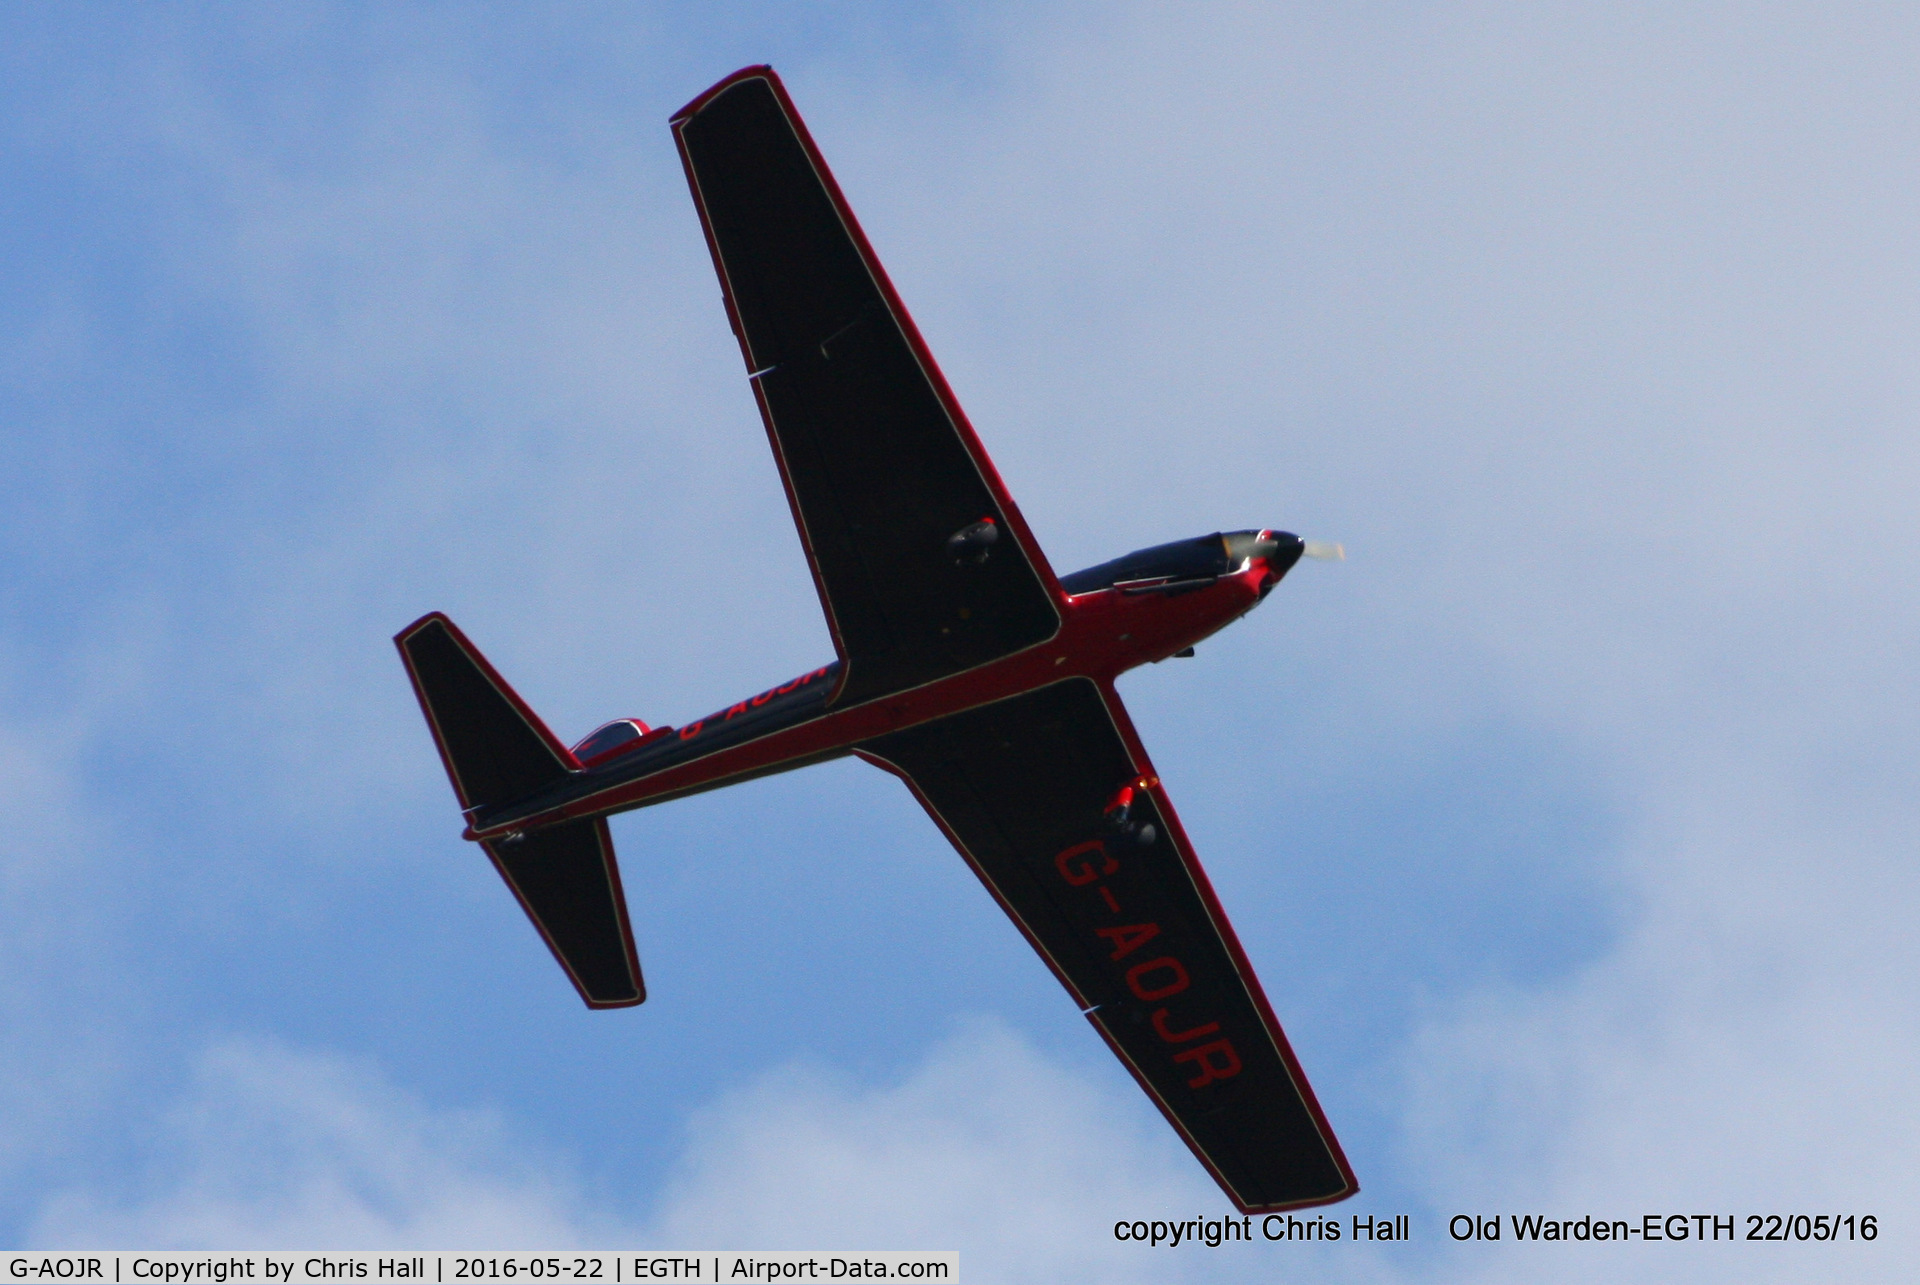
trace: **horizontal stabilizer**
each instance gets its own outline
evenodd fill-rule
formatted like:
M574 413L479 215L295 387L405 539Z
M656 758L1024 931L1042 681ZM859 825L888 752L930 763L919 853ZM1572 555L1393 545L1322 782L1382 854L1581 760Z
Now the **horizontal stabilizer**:
M591 818L533 831L516 840L487 842L483 846L589 1007L599 1008L637 1005L645 1000L645 991L611 842L604 818Z
M419 620L395 637L462 807L469 812L517 800L564 778L577 765L571 755L448 618L436 612Z

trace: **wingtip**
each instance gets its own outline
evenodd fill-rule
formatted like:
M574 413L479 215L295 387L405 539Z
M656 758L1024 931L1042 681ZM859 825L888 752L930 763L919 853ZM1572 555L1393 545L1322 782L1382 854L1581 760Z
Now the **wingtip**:
M426 614L407 625L393 636L393 641L398 645L403 645L407 639L428 625L439 624L451 627L453 622L442 612L434 611Z
M756 64L735 71L709 87L670 116L670 125L676 125L694 115L713 99L733 86L746 80L759 78L767 80L778 90L784 90L779 77L770 65Z

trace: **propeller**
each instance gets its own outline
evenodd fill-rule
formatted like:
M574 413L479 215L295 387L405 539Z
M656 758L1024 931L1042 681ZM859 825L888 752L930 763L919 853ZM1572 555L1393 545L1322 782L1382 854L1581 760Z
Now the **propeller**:
M1306 540L1301 555L1307 558L1324 561L1345 561L1345 553L1343 544L1325 542L1314 540Z

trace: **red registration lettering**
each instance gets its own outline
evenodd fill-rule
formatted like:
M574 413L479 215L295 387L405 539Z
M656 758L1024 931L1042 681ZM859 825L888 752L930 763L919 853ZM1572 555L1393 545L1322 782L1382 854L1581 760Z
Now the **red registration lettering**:
M1149 1002L1166 998L1185 990L1190 984L1190 979L1183 965L1173 957L1160 957L1133 966L1126 974L1128 985L1137 998ZM1149 986L1145 979L1156 973L1166 973L1170 979L1165 985Z
M1111 960L1118 961L1161 933L1158 923L1149 923L1098 929L1097 934L1106 939L1112 947Z
M1214 1081L1231 1077L1239 1073L1242 1064L1229 1040L1219 1039L1176 1054L1173 1059L1176 1063L1191 1062L1198 1064L1199 1074L1187 1082L1190 1088L1200 1088Z
M1106 850L1101 840L1092 840L1063 849L1056 857L1056 866L1063 878L1071 885L1083 886L1116 871L1119 864ZM1102 866L1096 872L1092 855L1096 853L1103 860Z
M1171 1031L1168 1026L1169 1010L1162 1008L1154 1012L1151 1019L1154 1030L1165 1042L1177 1044L1186 1042L1215 1033L1220 1029L1219 1022L1210 1022L1182 1032Z
M678 734L679 738L683 740L690 739L699 734L704 725L704 719L680 728Z

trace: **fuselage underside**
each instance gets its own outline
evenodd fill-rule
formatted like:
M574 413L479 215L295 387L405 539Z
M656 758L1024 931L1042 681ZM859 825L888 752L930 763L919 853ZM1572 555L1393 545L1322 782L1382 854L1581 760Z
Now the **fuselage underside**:
M1285 532L1245 531L1207 536L1146 549L1062 578L1061 627L1052 637L1033 647L926 684L847 706L836 705L844 666L836 661L640 744L631 752L574 772L548 789L501 806L475 810L465 837L476 840L499 839L567 821L621 812L847 755L868 740L1074 677L1109 683L1121 672L1188 649L1257 606L1300 557L1301 541Z

